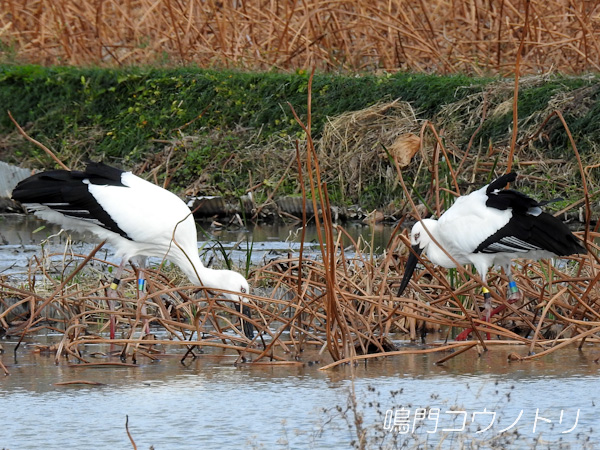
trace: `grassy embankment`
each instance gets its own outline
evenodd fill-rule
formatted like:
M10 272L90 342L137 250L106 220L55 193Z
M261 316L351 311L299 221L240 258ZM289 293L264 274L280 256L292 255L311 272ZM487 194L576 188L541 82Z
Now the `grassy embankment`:
M166 69L146 68L112 69L84 68L53 68L7 65L0 67L0 160L38 167L52 167L53 163L42 151L19 136L5 111L9 110L30 136L49 146L69 167L80 167L85 158L100 159L145 173L174 190L194 194L218 194L234 199L252 189L258 205L277 189L277 195L299 193L294 157L297 139L303 147L304 134L292 115L290 104L304 120L306 114L308 74L302 72L293 74L216 71L193 68ZM464 181L475 181L477 173L496 167L502 171L510 138L513 86L509 80L399 73L392 75L347 76L317 73L313 80L312 133L320 150L332 202L340 205L359 204L366 210L386 207L389 213L400 206L401 189L380 144L404 132L420 133L424 120L431 121L448 149L453 168L465 157ZM554 109L561 110L586 164L593 165L600 134L597 115L600 86L596 77L549 76L523 79L519 99L519 143L516 154L517 170L529 173L533 179L552 180L551 189L568 196L569 186L577 186L578 172L564 127L556 117L543 126L537 138L529 141ZM409 103L415 117L396 132L387 117L399 114L394 108L382 107L375 114L351 115L346 119L360 124L364 130L375 129L393 136L365 141L330 128L334 117L398 99ZM419 183L429 184L427 172L417 166L432 163L418 154L408 170L409 177L419 177ZM356 154L357 164L341 164L332 147ZM424 128L424 153L430 155L435 143L430 129ZM335 135L337 140L319 140L329 125L328 135Z

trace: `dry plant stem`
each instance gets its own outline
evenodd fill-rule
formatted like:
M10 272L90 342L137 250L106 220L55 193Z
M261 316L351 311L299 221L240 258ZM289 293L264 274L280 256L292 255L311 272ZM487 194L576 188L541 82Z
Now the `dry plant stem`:
M569 128L561 112L556 109L556 114L559 118L567 134L577 159L583 186L586 212L586 223L584 235L584 245L590 250L588 243L589 241L590 223L591 217L591 208L585 172L581 158L576 145ZM593 256L596 260L596 262L600 263L600 258L593 251L589 251L589 254Z
M133 438L129 430L128 423L128 415L126 415L126 421L125 426L127 435L131 443L134 450L137 450L137 447Z
M304 245L306 233L306 222L307 218L306 209L306 193L302 171L302 167L298 142L296 140L296 156L298 171L298 177L302 195L302 229L300 239L300 246L298 260L298 274L297 287L298 297L301 298L301 288L303 261Z
M525 6L525 16L518 50L517 51L515 63L515 76L513 100L513 125L510 148L507 165L507 172L511 172L514 156L518 131L518 105L519 81L521 62L521 57L523 50L524 44L529 26L529 18L530 0L524 0Z
M311 189L315 221L323 261L328 263L324 266L327 283L326 293L327 297L326 307L327 323L327 348L335 360L342 357L339 351L339 341L344 345L347 341L343 324L338 315L337 300L337 288L335 279L333 241L332 234L332 223L330 219L330 210L326 196L326 189L322 181L317 157L310 131L311 127L311 112L312 82L314 74L314 68L309 78L307 93L308 98L307 115L307 123L305 124L301 121L292 105L288 103L297 122L305 132L307 137L307 172ZM322 220L325 231L325 242L323 239L319 217L317 199L319 199L322 209ZM336 331L340 327L341 335L339 339ZM314 166L314 175L316 181L313 177L313 164Z
M342 364L351 363L355 363L359 361L375 358L405 355L426 354L430 353L450 351L462 347L472 348L477 343L469 342L463 342L459 343L455 343L433 348L425 349L403 350L386 352L384 353L378 353L363 355L358 355L338 360L330 364L323 366L318 370L327 370Z
M3 371L5 376L11 375L10 374L10 373L6 367L3 363L1 359L0 360L0 367Z
M299 301L303 301L302 291L302 281L303 263L304 245L306 233L307 220L306 207L306 193L303 176L303 170L301 160L298 140L296 140L295 145L296 153L295 151L298 173L298 182L301 189L302 199L302 227L300 239L300 246L298 258L297 294ZM301 339L306 335L300 334ZM300 350L302 346L302 343L300 343ZM291 337L294 333L290 333Z
M60 166L65 170L70 170L63 162L59 160L57 156L48 148L38 141L34 139L27 135L27 134L17 122L13 117L10 111L7 111L9 117L16 127L19 133L28 140L40 148L45 152Z
M53 383L53 385L58 386L79 385L104 386L104 383L97 382L86 380L71 380L73 381L69 381Z
M444 357L434 363L436 365L441 365L443 364L450 359L451 359L469 350L479 344L475 343L477 342L473 342L471 346L466 346L463 348L457 351L453 351L450 355Z
M534 335L531 341L529 352L531 354L533 354L533 349L539 337L540 330L544 320L550 308L553 304L563 293L567 291L567 287L564 287L550 299L544 307L540 317L536 328L535 329Z
M556 345L548 349L543 351L536 354L531 354L522 358L522 360L532 360L546 355L566 346L570 345L576 342L577 340L586 338L595 334L600 333L600 326L596 326L595 328L590 329L567 340L563 341Z
M461 173L463 167L466 162L471 149L475 138L482 128L484 124L487 117L488 101L488 96L487 91L484 95L482 105L482 111L481 120L478 126L471 136L468 143L462 158L456 171L457 174Z
M450 172L455 189L455 195L460 195L460 190L458 186L457 176L451 164L451 160L445 147L435 127L431 122L427 121L423 126L421 134L421 143L423 143L423 131L427 128L431 131L435 138L437 144L443 153L446 160L447 165ZM439 180L439 161L435 159L433 170L436 175L436 180ZM399 163L395 162L398 170L399 168L398 164Z

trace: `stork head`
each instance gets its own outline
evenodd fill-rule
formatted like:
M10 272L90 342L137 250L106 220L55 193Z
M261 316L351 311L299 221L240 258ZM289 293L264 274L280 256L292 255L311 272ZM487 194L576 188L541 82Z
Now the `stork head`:
M429 246L432 241L431 238L423 226L423 222L429 231L431 231L437 223L435 220L429 219L423 219L422 222L416 222L411 231L410 241L411 245L411 250L405 267L405 271L398 293L398 297L402 294L409 282L419 260L418 256Z
M221 274L223 278L220 288L236 293L227 293L223 295L234 302L242 303L249 301L244 295L249 293L250 290L248 282L243 275L237 272L229 270L223 270Z

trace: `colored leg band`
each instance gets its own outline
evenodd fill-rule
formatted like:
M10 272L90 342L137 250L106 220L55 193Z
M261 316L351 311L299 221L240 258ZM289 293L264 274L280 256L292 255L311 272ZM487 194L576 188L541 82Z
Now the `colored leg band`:
M511 293L515 293L518 292L518 289L515 281L510 281L508 286Z
M486 287L482 287L482 291L484 294L488 294L489 292L489 291Z
M118 286L120 282L120 279L116 278L114 278L110 286L111 289L116 290L117 290Z
M146 280L144 279L138 279L138 291L143 292L145 290Z

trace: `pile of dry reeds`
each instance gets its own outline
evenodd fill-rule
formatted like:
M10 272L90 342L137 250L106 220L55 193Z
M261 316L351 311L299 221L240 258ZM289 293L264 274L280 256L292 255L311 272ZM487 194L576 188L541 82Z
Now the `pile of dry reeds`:
M363 0L318 0L299 2L271 0L237 1L106 0L102 1L82 0L31 1L3 0L0 4L0 52L19 61L45 64L104 65L166 64L171 65L195 63L203 67L235 67L259 70L308 68L315 67L321 70L408 70L443 73L510 74L520 46L522 54L521 73L533 74L553 70L569 73L580 73L600 69L600 24L597 19L599 5L595 2L574 2L570 0L505 0L494 2L479 0L437 0L428 2L405 0L378 2Z

